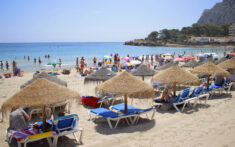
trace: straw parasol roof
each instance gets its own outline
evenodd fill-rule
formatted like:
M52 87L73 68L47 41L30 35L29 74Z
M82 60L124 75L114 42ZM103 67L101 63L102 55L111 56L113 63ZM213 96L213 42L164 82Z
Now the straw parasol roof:
M101 68L97 71L92 73L89 75L85 77L84 83L88 83L90 81L105 81L117 75L113 72L104 67L103 67Z
M235 69L235 60L231 59L227 60L217 65L220 67L224 69Z
M35 77L30 80L24 84L20 86L21 89L32 83L39 78L44 78L50 81L66 87L67 87L67 82L64 81L54 76L52 76L45 72L43 72L39 74Z
M104 92L105 93L112 93L126 95L135 95L138 97L144 98L153 97L154 95L153 87L150 85L141 80L136 77L133 76L127 72L122 72L121 74L110 79L101 84L96 87L96 91L100 90Z
M168 63L163 65L156 68L156 70L164 70L171 67L171 66L176 65L172 62L170 62Z
M32 107L36 106L40 106L52 104L74 98L80 98L80 95L76 92L69 89L65 87L52 82L48 80L43 78L39 78L31 84L27 86L20 91L4 102L2 106L2 110L9 108L17 108L21 106L32 106Z
M193 73L195 73L203 75L216 75L225 76L229 76L229 73L223 69L215 65L215 64L211 62L207 62L203 64L194 68L194 69L190 71Z
M194 60L190 60L190 61L186 63L181 67L192 67L193 68L201 64L199 64L199 63Z
M225 57L220 58L219 60L215 61L215 64L219 64L227 60L227 58Z
M153 76L155 73L155 71L149 68L145 65L141 64L143 65L140 65L137 69L132 71L131 74L135 76L142 76L144 80L144 76Z
M129 96L139 98L153 98L154 96L154 90L152 86L139 79L138 78L133 76L127 72L123 72L119 75L112 78L99 85L96 87L96 91L100 90L104 93L113 93L117 94L124 95L125 111L126 113L127 111L127 97Z
M160 72L153 76L152 81L153 82L159 82L169 84L175 83L178 84L182 84L188 82L200 83L200 81L197 77L192 74L188 72L176 65L172 66L172 67Z
M192 74L188 72L176 65L174 65L174 66L158 73L159 74L154 75L152 79L152 82L159 82L168 84L172 84L173 86L174 96L176 93L176 84L182 84L188 82L192 82L198 84L200 84L200 80L195 76Z

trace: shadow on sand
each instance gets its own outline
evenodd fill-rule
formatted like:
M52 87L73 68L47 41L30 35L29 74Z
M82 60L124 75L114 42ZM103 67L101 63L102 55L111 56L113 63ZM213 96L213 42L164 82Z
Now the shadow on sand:
M145 118L140 118L138 122L138 124L133 125L129 126L124 119L120 120L120 121L116 129L110 129L106 120L102 118L98 118L94 123L98 124L95 127L96 131L101 134L108 135L114 134L127 133L139 132L143 132L150 129L154 127L155 123L155 121L154 119L152 120ZM114 125L114 123L111 124Z

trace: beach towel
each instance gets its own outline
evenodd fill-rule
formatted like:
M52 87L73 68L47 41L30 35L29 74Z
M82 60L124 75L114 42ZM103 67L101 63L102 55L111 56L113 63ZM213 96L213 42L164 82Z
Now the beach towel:
M97 108L97 103L100 98L92 96L85 96L81 97L82 99L81 98L82 103L89 106L94 106L92 107Z

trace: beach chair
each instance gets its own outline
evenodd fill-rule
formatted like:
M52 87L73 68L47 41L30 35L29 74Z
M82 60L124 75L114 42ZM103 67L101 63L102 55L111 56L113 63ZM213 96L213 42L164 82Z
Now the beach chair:
M54 124L53 129L56 133L56 135L52 138L54 138L53 143L53 147L56 147L57 145L58 138L61 136L64 136L69 134L73 134L76 141L80 143L80 145L82 141L83 129L84 128L76 128L79 120L79 118L77 114L73 114L69 115L60 117L56 117L54 120ZM76 133L79 132L80 132L80 136L79 139L77 138Z
M154 116L156 111L155 106L150 107L152 108L142 109L138 108L128 105L127 106L128 111L129 112L125 113L125 104L123 103L119 104L110 106L111 111L112 110L116 110L122 113L127 114L137 114L137 118L136 118L134 123L134 120L132 120L134 125L135 122L137 124L140 117L140 116L145 114L147 117L148 118L150 118L152 120ZM148 115L146 114L150 113L151 111L152 113L151 117L148 117Z
M134 124L133 123L134 120L133 119L130 123L128 120L128 118L133 117L135 120L137 117L137 115L135 114L123 114L119 113L103 108L99 108L95 109L92 109L88 110L88 114L90 118L91 121L95 121L93 120L98 116L102 117L106 119L110 128L111 129L115 129L119 123L119 122L121 119L125 119L128 125ZM115 121L116 122L114 126L112 125L111 121ZM91 114L91 113L96 115L95 116L94 119Z
M52 131L40 133L35 133L37 132L32 129L33 128L23 131L17 131L11 130L8 128L6 132L6 140L10 146L11 142L12 144L12 139L15 138L17 142L17 146L20 147L21 147L21 143L22 144L26 147L28 143L38 141L43 139L47 139L49 146L52 147L53 145L51 140L56 134L56 133Z
M190 102L194 100L195 101L193 106L195 107L198 101L205 97L206 97L205 102L206 103L209 97L209 93L203 93L204 87L200 86L199 87L195 87L191 92L191 93L188 98L188 99L185 100L185 103L182 110L183 110L186 104L190 105L191 106L192 106Z

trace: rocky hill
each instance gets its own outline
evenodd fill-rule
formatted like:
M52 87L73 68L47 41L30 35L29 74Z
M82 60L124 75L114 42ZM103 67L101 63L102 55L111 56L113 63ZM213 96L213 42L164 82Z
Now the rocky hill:
M200 24L204 24L211 23L217 25L222 25L228 23L234 23L235 21L235 0L223 0L223 2L215 4L215 5L212 9L208 9L204 10L204 11L197 23Z

